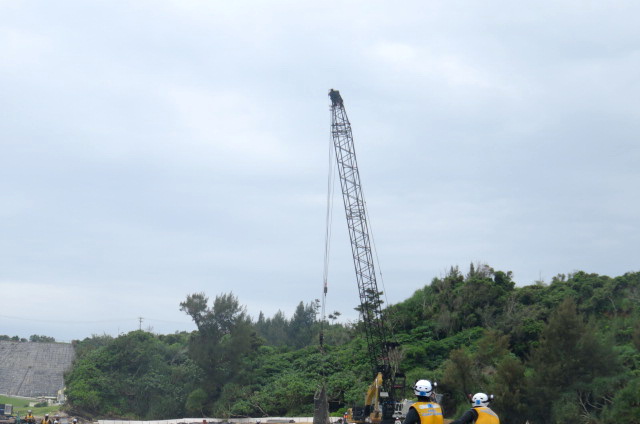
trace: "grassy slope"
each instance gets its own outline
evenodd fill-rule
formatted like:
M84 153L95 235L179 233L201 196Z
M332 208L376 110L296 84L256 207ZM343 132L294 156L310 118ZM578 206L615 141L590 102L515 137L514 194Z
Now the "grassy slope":
M39 407L30 407L28 406L30 402L37 402L37 399L31 399L11 397L0 395L0 404L9 404L13 405L13 415L19 415L23 418L26 414L27 410L31 409L35 417L40 417L47 413L53 415L60 410L60 406L54 405L55 406Z

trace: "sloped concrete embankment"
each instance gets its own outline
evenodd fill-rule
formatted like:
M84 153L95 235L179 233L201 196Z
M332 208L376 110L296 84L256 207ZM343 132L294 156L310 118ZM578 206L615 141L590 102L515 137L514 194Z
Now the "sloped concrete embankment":
M25 397L56 396L58 391L64 387L63 375L70 367L75 356L73 345L66 343L45 343L23 342L0 341L0 394Z

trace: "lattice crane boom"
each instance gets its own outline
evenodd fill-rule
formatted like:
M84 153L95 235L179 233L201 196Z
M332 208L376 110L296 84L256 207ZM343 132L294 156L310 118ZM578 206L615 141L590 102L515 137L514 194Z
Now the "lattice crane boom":
M358 168L351 126L340 93L336 90L330 90L332 123L331 131L340 181L356 276L360 299L360 311L366 334L369 358L376 378L366 398L371 400L371 393L375 392L375 402L365 400L365 415L378 414L377 418L370 417L369 422L378 422L393 415L393 395L395 374L390 362L390 351L398 344L390 342L390 335L383 319L381 293L378 288L365 203ZM388 388L384 393L388 396L388 391L392 392L390 402L386 402L387 407L385 411L380 410L378 402L378 394L383 393L382 384Z
M333 141L343 197L356 277L360 299L360 310L365 328L370 359L375 373L388 367L387 336L382 316L382 307L377 282L365 205L357 162L351 126L341 97L338 91L330 90L332 120L331 131Z

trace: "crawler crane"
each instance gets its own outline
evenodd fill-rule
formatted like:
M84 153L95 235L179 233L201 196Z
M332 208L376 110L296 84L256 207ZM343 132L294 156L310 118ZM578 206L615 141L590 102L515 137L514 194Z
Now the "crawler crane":
M383 424L392 423L398 419L403 405L398 397L404 389L404 375L398 372L392 359L397 343L391 342L391 335L385 323L382 311L382 303L377 284L365 204L357 164L351 127L340 92L332 89L329 93L332 119L331 131L341 186L360 300L360 312L365 331L369 358L373 371L374 379L366 394L364 406L351 408L347 415L348 422L360 424L364 423Z

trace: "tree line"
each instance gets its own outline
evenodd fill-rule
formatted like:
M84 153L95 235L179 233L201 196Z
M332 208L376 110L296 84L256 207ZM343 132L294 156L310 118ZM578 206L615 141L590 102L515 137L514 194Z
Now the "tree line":
M54 337L47 336L43 335L31 335L28 339L17 336L0 335L0 341L28 342L52 343L56 341Z
M517 287L510 272L497 271L486 265L471 265L466 275L453 266L445 276L434 279L403 302L384 308L384 317L401 346L401 365L410 383L423 377L437 381L446 417L456 416L468 407L466 395L480 390L497 396L493 406L505 423L589 423L640 422L640 273L629 273L614 278L582 272L555 276L551 282ZM328 322L320 322L316 301L299 303L290 319L280 312L269 318L261 314L253 321L234 294L221 294L210 300L203 292L189 295L179 306L196 323L197 331L163 336L138 330L115 338L105 336L88 338L76 344L76 361L65 378L69 410L91 416L148 419L195 416L244 417L312 415L313 395L320 381L325 381L332 411L339 413L352 404L360 403L372 377L362 325L337 323L338 312L331 314ZM324 334L324 349L318 349L320 329Z

